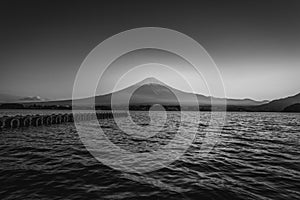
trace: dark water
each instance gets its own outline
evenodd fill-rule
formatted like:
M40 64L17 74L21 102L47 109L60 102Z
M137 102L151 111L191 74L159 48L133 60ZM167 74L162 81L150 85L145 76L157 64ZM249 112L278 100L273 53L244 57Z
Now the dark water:
M207 157L203 157L201 151L201 135L205 134L199 129L198 136L185 154L181 158L165 168L144 174L131 174L115 170L98 162L85 148L78 136L74 125L70 124L45 127L1 131L0 160L0 199L300 199L300 150L299 146L300 132L300 114L268 113L227 113L227 123L220 135L219 142ZM111 133L110 139L123 144L117 131L111 131L116 128L112 121L107 120L100 123ZM136 122L145 127L148 122L145 113L134 113ZM172 123L166 126L168 134L172 134L173 127ZM198 125L191 120L191 123L186 125L186 129ZM204 118L210 113L201 113ZM132 147L138 146L139 140ZM178 113L173 113L175 119Z

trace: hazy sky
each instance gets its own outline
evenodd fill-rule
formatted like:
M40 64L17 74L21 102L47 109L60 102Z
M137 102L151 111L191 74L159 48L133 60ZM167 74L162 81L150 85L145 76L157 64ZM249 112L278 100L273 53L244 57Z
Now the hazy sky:
M0 71L0 93L12 94L22 96L40 96L52 99L63 99L71 97L74 79L78 69L86 56L94 47L107 38L122 31L139 27L163 27L173 29L186 34L198 41L208 52L213 58L220 70L225 84L227 96L233 98L252 98L257 100L272 99L293 95L300 92L299 76L300 72L300 1L256 1L198 1L194 3L167 1L135 1L103 3L102 1L71 1L63 3L59 1L2 1L0 8Z

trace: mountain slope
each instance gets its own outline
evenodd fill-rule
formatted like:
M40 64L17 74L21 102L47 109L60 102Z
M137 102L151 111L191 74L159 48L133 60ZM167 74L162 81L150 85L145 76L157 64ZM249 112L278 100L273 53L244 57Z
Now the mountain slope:
M173 104L178 104L178 98L174 99L174 95L180 98L182 104L189 104L193 103L193 98L196 97L200 105L206 106L211 104L211 97L199 94L195 94L181 91L171 87L160 81L154 78L148 78L134 85L124 89L113 94L120 98L120 105L124 102L122 97L128 97L132 92L133 96L131 99L131 103L136 104L156 103ZM256 101L249 99L226 99L227 105L242 106L254 106L261 105L267 103L266 101ZM108 103L104 101L102 96L98 96L96 99L96 103L103 103ZM217 104L220 104L224 102L224 99L220 98L216 98L212 97Z
M144 80L124 89L120 90L113 93L115 101L114 103L122 105L126 104L125 100L130 98L130 104L152 104L154 103L170 105L179 105L177 97L179 97L181 104L186 105L193 104L193 98L197 98L199 105L203 106L207 106L211 104L211 97L198 94L194 94L177 90L154 78L148 78ZM263 101L256 101L249 99L227 99L227 105L240 106L254 106L261 105L267 102ZM100 105L109 106L111 103L112 93L104 95L96 96L95 99L95 104ZM63 101L52 101L40 103L38 104L42 105L72 105L72 100L65 100ZM78 105L89 105L93 98L83 98L76 101ZM225 99L218 98L214 98L214 101L218 104L222 103Z
M300 112L300 103L296 103L298 104L294 104L289 106L288 107L284 108L283 112Z
M283 111L285 108L294 104L300 103L300 92L299 94L292 96L276 100L274 100L266 104L259 106L255 108L258 111L277 111L275 112Z

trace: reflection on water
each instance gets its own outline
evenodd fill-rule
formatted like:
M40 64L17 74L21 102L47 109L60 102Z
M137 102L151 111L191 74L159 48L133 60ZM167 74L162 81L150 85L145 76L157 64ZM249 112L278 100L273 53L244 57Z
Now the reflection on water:
M69 124L27 128L1 131L0 160L0 176L1 184L0 199L135 199L139 197L145 199L268 199L299 199L300 171L300 150L299 146L300 132L300 114L268 113L227 113L227 122L220 135L218 143L207 157L203 157L201 150L205 130L209 117L209 113L201 113L201 125L197 124L193 118L188 124L179 124L178 112L172 112L168 117L167 124L163 125L160 133L144 141L132 138L118 130L115 123L111 120L104 120L100 124L105 130L107 135L115 144L134 152L152 151L167 143L178 129L179 125L184 126L188 130L192 127L199 127L197 136L187 152L181 158L165 168L142 175L119 172L99 163L85 148L78 136L74 124ZM132 115L136 123L146 127L155 125L149 125L148 113L136 112Z

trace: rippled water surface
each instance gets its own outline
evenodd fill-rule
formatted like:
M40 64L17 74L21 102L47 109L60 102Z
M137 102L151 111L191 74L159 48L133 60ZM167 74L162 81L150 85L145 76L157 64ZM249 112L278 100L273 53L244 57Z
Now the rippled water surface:
M201 113L201 122L193 118L193 112L185 114L190 117L189 123L180 124L180 112L169 112L166 124L158 124L161 130L156 136L143 141L134 139L120 131L112 119L100 121L100 124L110 140L122 148L136 153L159 149L161 145L166 145L173 137L182 125L187 132L198 126L197 134L193 143L182 157L164 168L143 174L135 174L118 171L100 163L88 152L80 140L74 124L66 124L10 130L1 130L0 139L0 199L300 199L300 150L299 146L300 132L300 114L270 113L227 113L227 121L219 135L217 143L208 156L204 156L201 150L201 145L207 133L215 131L206 127L210 114L206 112ZM150 123L148 113L142 112L132 112L132 119L141 127L156 126ZM2 111L0 115L15 114L10 111Z

